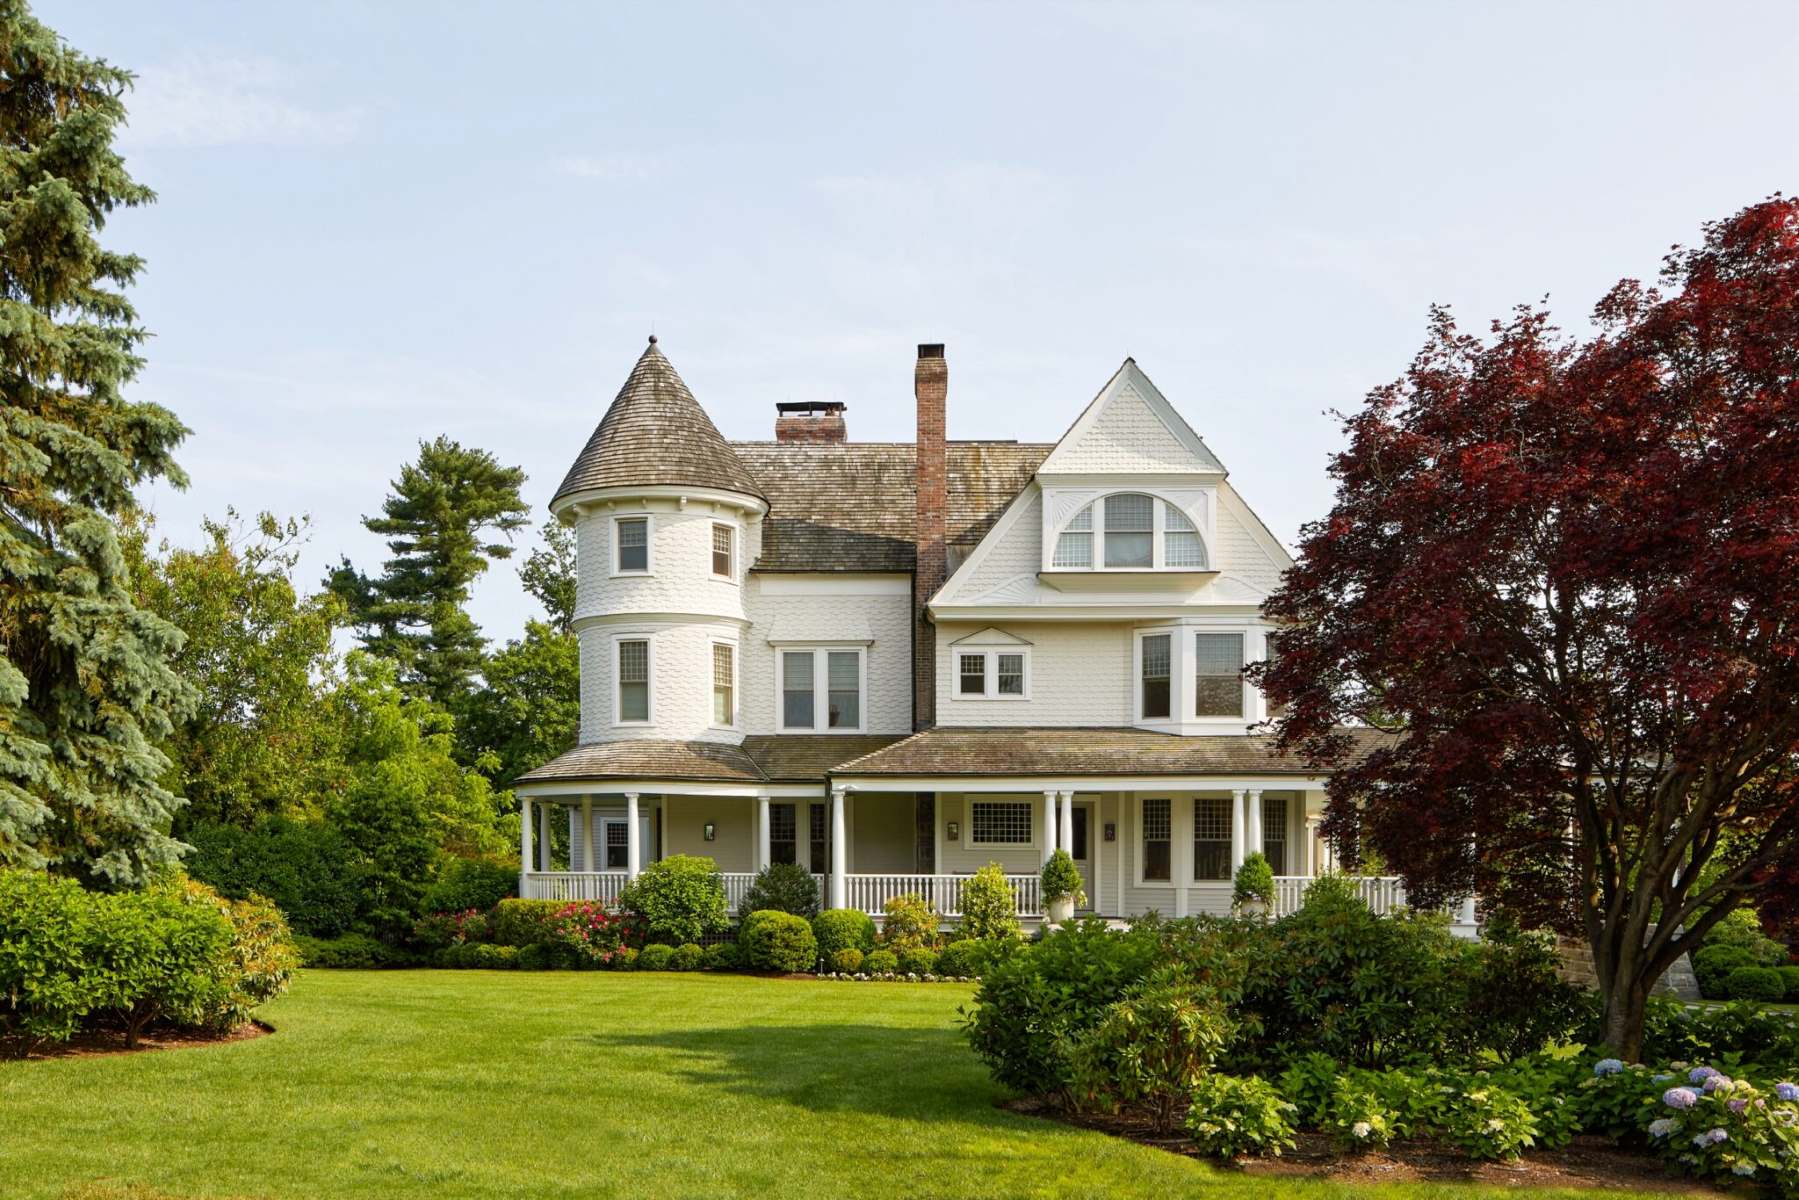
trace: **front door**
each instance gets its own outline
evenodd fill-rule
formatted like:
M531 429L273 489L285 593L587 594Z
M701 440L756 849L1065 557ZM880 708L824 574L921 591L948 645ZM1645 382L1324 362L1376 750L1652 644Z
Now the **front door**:
M1072 858L1083 879L1083 891L1087 897L1087 904L1083 911L1093 911L1098 903L1092 867L1092 847L1093 807L1092 803L1076 800L1072 807Z

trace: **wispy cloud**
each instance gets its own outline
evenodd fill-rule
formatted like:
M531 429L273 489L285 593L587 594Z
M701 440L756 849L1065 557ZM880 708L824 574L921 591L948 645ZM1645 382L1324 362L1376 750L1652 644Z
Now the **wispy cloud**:
M666 165L662 158L629 153L608 153L595 155L570 155L559 158L553 164L557 173L577 178L609 182L641 182L660 174Z
M130 118L120 140L125 146L190 148L233 145L291 146L338 145L354 139L362 117L356 109L312 106L299 96L300 74L270 58L190 55L177 61L143 69L127 102Z

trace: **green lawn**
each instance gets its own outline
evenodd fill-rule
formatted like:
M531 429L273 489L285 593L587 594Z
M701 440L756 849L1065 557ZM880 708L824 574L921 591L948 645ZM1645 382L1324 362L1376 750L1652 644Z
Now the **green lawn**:
M276 1035L220 1047L95 1058L0 1063L0 1196L53 1197L98 1178L149 1186L182 1196L336 1197L847 1196L1452 1196L1518 1195L1455 1185L1373 1190L1247 1178L1122 1141L996 1110L997 1093L955 1029L955 1011L970 989L949 985L815 983L703 975L308 971L267 1014Z

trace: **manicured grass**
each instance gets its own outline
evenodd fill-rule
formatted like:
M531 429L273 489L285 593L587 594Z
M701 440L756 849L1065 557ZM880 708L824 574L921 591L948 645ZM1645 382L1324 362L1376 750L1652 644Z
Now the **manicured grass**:
M265 1015L279 1030L274 1036L200 1049L0 1064L0 1192L9 1198L54 1197L101 1179L186 1196L478 1198L482 1197L865 1196L1451 1196L1466 1200L1521 1193L1454 1185L1370 1188L1246 1177L1104 1136L995 1109L998 1093L955 1029L955 1010L972 989L949 985L845 984L702 975L308 971Z

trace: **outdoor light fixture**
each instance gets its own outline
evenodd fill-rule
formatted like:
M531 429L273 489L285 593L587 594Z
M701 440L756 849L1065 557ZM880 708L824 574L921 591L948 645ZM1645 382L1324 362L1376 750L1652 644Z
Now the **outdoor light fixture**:
M949 821L946 826L947 830L947 836L950 841L959 841L959 823L955 821Z
M704 841L710 842L715 840L716 828L715 823L711 822L705 822L703 828Z
M1105 822L1103 829L1103 840L1108 843L1115 842L1117 833L1117 827L1115 822Z

